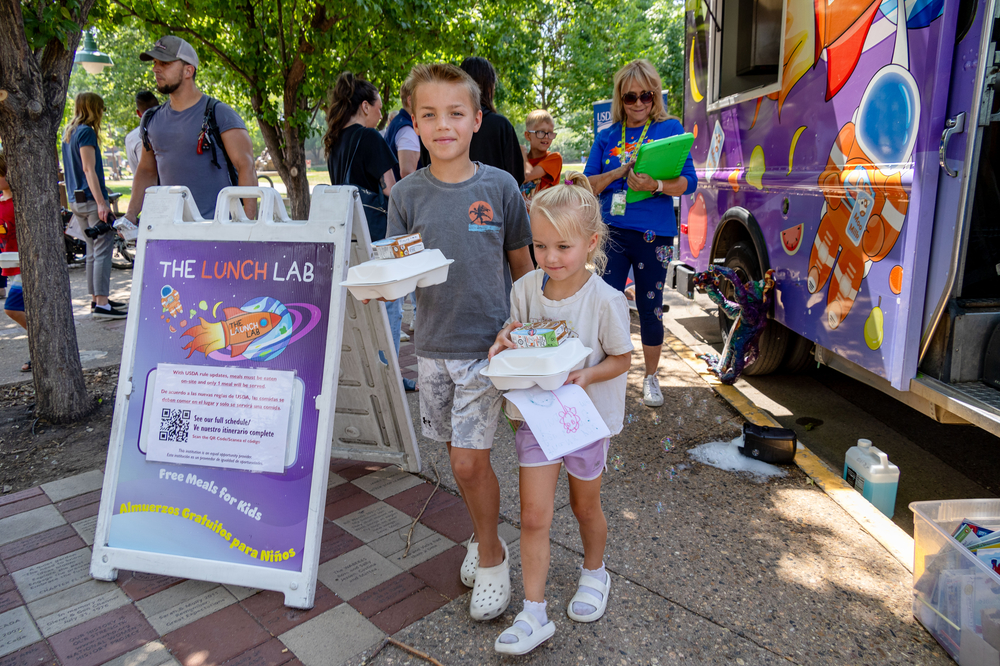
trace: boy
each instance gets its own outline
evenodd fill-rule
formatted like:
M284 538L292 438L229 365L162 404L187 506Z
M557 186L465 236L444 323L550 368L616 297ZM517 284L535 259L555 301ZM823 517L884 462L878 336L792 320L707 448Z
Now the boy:
M4 155L0 152L0 252L18 252L14 221L14 207L12 199L12 192L7 178L8 170ZM19 268L5 268L0 271L5 278L11 278L8 288L4 306L5 313L20 326L27 330L22 288ZM31 372L31 366L30 360L21 366L21 372Z
M562 170L562 159L560 154L548 150L557 133L554 129L554 121L550 113L542 108L529 113L525 120L526 129L524 136L529 142L529 148L521 147L525 157L525 179L521 191L529 208L531 199L537 193L557 184Z
M392 189L388 210L388 235L419 232L426 246L439 249L453 260L446 283L416 290L422 325L415 335L423 435L447 445L453 473L475 527L461 571L463 583L474 587L469 610L475 620L494 619L505 610L510 600L509 557L505 544L498 538L499 484L490 462L490 451L500 412L501 395L480 372L486 367L489 348L508 317L511 282L532 270L528 246L532 242L528 217L515 179L505 172L470 160L469 146L482 118L478 86L463 70L447 64L414 66L406 83L412 94L414 128L432 157L431 165L403 179Z

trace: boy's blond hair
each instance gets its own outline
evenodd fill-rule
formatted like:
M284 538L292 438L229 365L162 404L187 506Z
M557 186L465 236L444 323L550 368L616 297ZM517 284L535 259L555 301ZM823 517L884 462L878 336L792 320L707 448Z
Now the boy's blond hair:
M461 85L465 86L470 96L471 109L474 114L480 110L480 90L478 84L463 70L453 65L445 63L436 63L416 65L412 68L408 77L403 86L410 91L412 107L416 112L417 104L417 91L420 85L435 82Z
M531 130L537 127L541 122L549 122L554 128L555 124L552 116L546 109L537 109L528 114L525 119L525 130Z
M532 198L531 215L539 214L549 221L564 239L581 238L589 239L594 233L598 234L598 245L588 255L588 262L593 265L597 274L602 275L606 267L608 259L604 249L608 236L608 228L602 218L600 202L594 195L588 179L582 173L571 171L562 174L560 183L537 194Z
M662 80L654 66L647 59L638 59L627 64L617 71L614 76L612 106L612 122L625 122L626 118L624 107L621 98L626 88L633 82L638 82L642 89L653 93L652 108L648 117L654 122L661 122L673 117L665 109L662 96Z

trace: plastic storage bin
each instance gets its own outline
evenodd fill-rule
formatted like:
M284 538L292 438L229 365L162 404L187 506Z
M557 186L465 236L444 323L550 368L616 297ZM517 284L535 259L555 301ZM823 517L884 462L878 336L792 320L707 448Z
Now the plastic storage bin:
M914 514L914 615L952 657L963 666L997 666L1000 647L1000 575L992 571L971 552L951 536L963 520L971 520L989 529L1000 529L1000 499L970 499L914 502L909 505Z

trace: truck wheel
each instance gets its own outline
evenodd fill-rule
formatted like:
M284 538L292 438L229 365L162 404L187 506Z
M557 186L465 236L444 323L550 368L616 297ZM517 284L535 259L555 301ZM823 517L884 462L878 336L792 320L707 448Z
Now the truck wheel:
M811 367L815 364L815 359L813 353L814 343L808 339L791 331L787 331L791 339L788 344L781 368L782 373L796 374L802 372ZM768 325L780 325L773 321Z
M754 363L745 367L743 374L750 376L771 374L780 367L785 356L791 331L777 322L770 320L758 340L758 356ZM731 247L726 255L724 265L736 271L737 275L745 282L751 279L755 281L762 279L762 275L753 247L745 242L738 242ZM719 312L720 329L725 340L733 323L720 307ZM722 292L731 300L734 295L734 288L727 282L722 282Z

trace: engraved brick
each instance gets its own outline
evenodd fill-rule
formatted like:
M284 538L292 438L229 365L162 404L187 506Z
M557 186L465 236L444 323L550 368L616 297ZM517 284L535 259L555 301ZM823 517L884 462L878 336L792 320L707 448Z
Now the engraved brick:
M17 556L12 557L5 560L7 568L12 572L17 571L54 558L86 547L87 545L80 537L74 534L72 537Z
M82 507L100 502L101 494L101 490L96 490L70 499L59 502L56 506L62 513Z
M411 523L412 519L396 509L384 503L379 503L366 507L334 521L338 525L356 537L367 543L404 527L408 528Z
M74 536L75 532L70 525L61 525L61 526L12 542L0 547L0 557L5 559L19 555Z
M32 488L27 489L6 495L0 496L0 506L19 501L42 494L42 488L37 486Z
M64 631L49 638L49 642L63 666L97 666L133 650L148 642L157 639L157 634L134 606L127 605Z
M279 666L290 661L295 656L277 638L273 639L251 649L225 662L223 666Z
M178 663L160 641L152 641L111 661L107 662L104 666L173 666Z
M429 515L423 515L419 521L457 543L465 541L474 531L472 522L464 503L459 503Z
M42 638L25 607L21 606L0 614L0 657L11 654L38 641Z
M37 624L43 635L47 637L126 605L130 603L128 597L114 585L112 589L99 596L84 601L76 605L47 616L37 619Z
M365 545L346 554L325 563L319 567L318 579L342 599L350 599L403 572L398 567L389 562Z
M371 505L379 501L374 497L365 493L359 489L357 493L351 495L344 499L331 503L327 505L324 514L326 519L331 521L336 520Z
M143 609L151 625L163 636L204 618L228 606L236 604L236 598L224 588L219 586L199 595L185 600L169 609L153 614ZM138 603L140 604L155 599L157 595ZM168 590L158 594L168 594L173 590Z
M405 472L394 466L391 466L354 480L353 483L378 499L383 500L408 489L423 483L419 478L412 474Z
M410 596L425 587L425 583L409 574L401 574L351 599L349 603L363 615L369 618L378 613Z
M118 584L133 601L138 601L183 582L184 579L156 574L141 572L132 572L124 570L119 572Z
M90 579L89 570L91 554L89 548L83 548L10 574L25 601L30 602L69 588Z
M48 645L44 642L37 642L29 646L21 649L4 657L0 657L0 666L57 666L58 663Z
M460 573L460 568L467 551L464 546L458 545L446 551L411 569L409 573L421 579L431 587L450 599L456 599L471 590L461 582Z
M204 664L220 664L268 641L271 637L240 605L232 605L177 630L164 635L162 640L166 646L183 666L200 666Z
M73 523L88 518L97 516L99 511L99 503L93 503L71 510L62 512L67 522Z
M5 593L0 594L0 613L2 613L22 605L24 605L23 599L16 590L12 590Z
M334 607L344 602L323 584L318 583L314 601L314 607L308 610L285 607L283 604L260 617L259 621L272 635L279 635L299 625L304 623Z
M305 666L339 666L346 663L356 655L377 645L383 640L384 634L374 625L355 610L346 604L341 605L279 636L280 640L287 646Z
M75 522L71 525L86 545L91 546L93 545L95 538L96 526L98 517L95 515Z
M428 483L423 483L386 499L385 502L412 517L417 517L426 503L423 515L428 516L450 506L461 503L461 499L439 488L434 492L435 485ZM427 502L428 497L432 498Z

